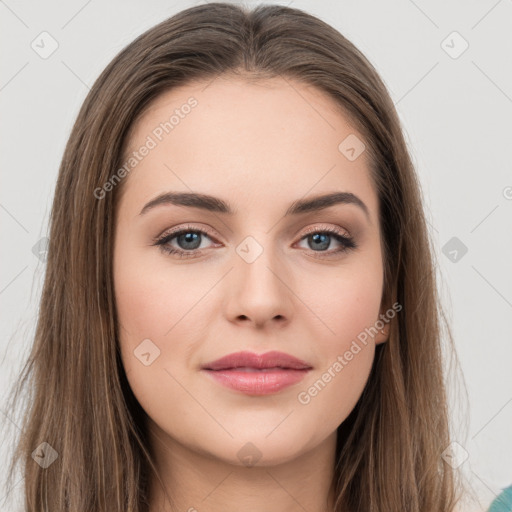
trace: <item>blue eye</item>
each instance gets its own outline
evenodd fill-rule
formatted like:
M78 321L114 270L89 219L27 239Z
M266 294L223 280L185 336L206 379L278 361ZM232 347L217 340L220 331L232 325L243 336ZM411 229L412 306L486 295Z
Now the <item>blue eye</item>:
M163 252L169 254L174 254L180 257L194 257L199 251L198 250L201 244L201 237L205 236L209 238L208 233L202 230L185 228L165 236L158 240L155 245L159 245ZM182 246L177 248L168 244L175 239L178 244Z
M313 249L319 249L319 251L315 250L313 252L327 252L330 254L344 252L357 247L353 239L342 234L337 230L331 228L321 230L313 231L304 236L301 240L308 239L308 246ZM336 250L326 251L326 250L330 245L333 238L342 246Z
M163 252L170 255L175 255L180 258L198 257L202 252L201 247L202 237L211 238L207 232L203 230L186 227L163 236L156 240L154 245L158 245ZM343 234L339 231L333 228L324 228L310 231L299 240L308 240L308 245L312 252L319 254L319 257L328 257L340 253L346 252L357 247L353 239ZM340 248L333 250L327 250L331 244L333 239L340 244ZM169 244L175 240L178 247Z

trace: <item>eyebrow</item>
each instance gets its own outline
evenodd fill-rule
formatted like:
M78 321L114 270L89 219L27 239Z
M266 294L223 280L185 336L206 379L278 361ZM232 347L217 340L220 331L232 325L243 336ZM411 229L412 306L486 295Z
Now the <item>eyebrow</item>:
M171 204L173 205L197 208L212 212L233 215L237 213L228 203L221 199L210 195L192 192L166 192L156 197L147 203L142 209L139 215L143 215L152 209L158 206ZM349 192L335 192L327 194L315 196L311 198L298 200L293 202L286 211L285 216L295 215L322 210L338 204L352 204L358 206L365 214L368 219L370 218L368 207L359 197Z

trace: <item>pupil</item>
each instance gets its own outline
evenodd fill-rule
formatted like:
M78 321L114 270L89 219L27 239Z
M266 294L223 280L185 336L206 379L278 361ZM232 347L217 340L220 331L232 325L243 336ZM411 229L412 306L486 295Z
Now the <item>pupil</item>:
M329 245L329 235L323 234L313 234L312 237L314 241L315 245L316 248L327 249Z
M184 242L184 249L196 249L201 244L196 242L200 242L198 233L193 233L189 232L178 237L178 241L181 242L180 241ZM192 244L192 246L189 245Z

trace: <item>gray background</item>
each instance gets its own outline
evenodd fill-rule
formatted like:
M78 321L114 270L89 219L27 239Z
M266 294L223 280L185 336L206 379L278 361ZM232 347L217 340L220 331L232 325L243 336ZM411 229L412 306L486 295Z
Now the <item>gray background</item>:
M455 361L446 361L452 376L448 380L456 445L447 448L446 459L461 468L479 498L463 510L485 510L500 489L512 483L512 267L512 143L512 0L455 1L451 2L398 0L386 2L294 0L280 3L308 11L334 26L364 53L380 73L395 102L422 185L437 259L441 291L452 327L464 382L457 381ZM145 30L182 9L201 3L188 1L37 1L0 0L0 38L3 50L0 76L1 146L0 236L1 240L0 294L1 310L0 361L1 425L16 430L17 412L5 409L3 400L31 345L45 263L32 249L45 236L57 173L64 146L79 108L94 80L117 52ZM0 493L0 510L16 510L21 486L18 477L13 489ZM2 435L0 483L4 480L6 461L12 447L11 437ZM50 50L53 38L59 47L45 59L40 53Z

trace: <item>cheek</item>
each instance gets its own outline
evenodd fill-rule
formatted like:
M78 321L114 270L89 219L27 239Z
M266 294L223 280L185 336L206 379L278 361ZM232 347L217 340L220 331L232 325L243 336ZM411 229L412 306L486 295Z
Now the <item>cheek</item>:
M161 372L165 366L164 361L167 356L164 343L165 336L185 313L183 301L175 290L181 285L173 279L170 286L168 277L164 279L161 270L150 265L134 250L120 247L114 258L114 286L120 348L126 373L134 390L141 388L140 384L145 383L159 372L162 379Z
M124 369L134 394L149 414L152 408L168 402L171 395L179 396L182 391L178 383L187 380L190 366L190 358L197 344L207 339L210 334L211 317L216 315L216 310L208 306L208 297L204 296L215 284L217 277L207 272L199 272L185 265L172 266L163 256L153 260L139 250L119 247L114 257L114 284L120 348Z
M148 272L140 272L129 274L125 278L119 277L116 287L116 302L119 321L121 328L130 333L130 338L145 337L161 337L165 329L172 326L173 319L168 313L179 309L179 304L175 293L165 292L169 289L155 280L155 276Z
M341 264L338 268L322 269L321 273L317 273L313 276L309 273L302 273L298 283L299 297L308 306L311 323L319 324L316 329L323 346L323 352L331 356L334 352L342 349L360 334L375 324L379 317L382 294L382 267L379 260L375 259L364 259L349 265Z
M192 305L200 300L205 288L200 286L200 280L192 278L181 270L170 271L169 264L154 265L142 255L125 253L116 257L114 277L116 304L120 328L129 334L130 340L134 342L138 339L151 338L162 339L178 326L182 319L186 322L186 316Z
M164 424L172 424L176 421L170 413L172 404L180 394L180 387L177 383L183 380L182 365L187 356L186 350L191 338L190 329L187 329L187 310L190 310L189 300L184 300L183 293L178 292L183 284L178 276L163 278L161 270L150 265L144 265L144 258L130 258L128 253L117 257L114 278L119 340L122 362L131 389L139 403L151 418L164 418ZM179 339L181 343L173 343L170 351L171 338ZM189 286L188 293L193 299L196 295Z
M375 352L375 343L371 335L376 333L371 329L379 318L381 300L382 270L377 259L349 267L340 266L338 271L330 273L325 279L317 275L314 288L310 278L304 278L302 292L305 302L315 314L312 318L316 326L315 344L320 363L315 372L301 388L296 396L301 409L334 429L348 416L356 404L365 386L371 370Z

